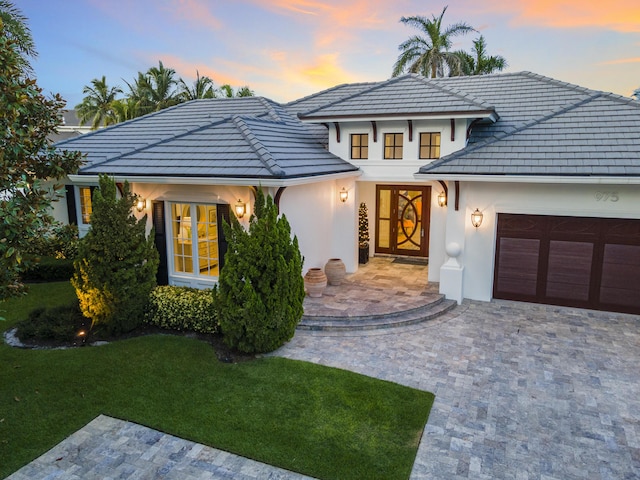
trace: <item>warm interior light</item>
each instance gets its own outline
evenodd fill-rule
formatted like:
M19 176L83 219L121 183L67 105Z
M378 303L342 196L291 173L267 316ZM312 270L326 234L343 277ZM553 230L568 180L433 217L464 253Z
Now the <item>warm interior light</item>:
M238 199L238 201L235 205L235 212L237 217L242 219L246 212L246 204L241 201L241 199Z
M447 196L444 191L440 193L437 198L438 202L438 206L443 207L447 205Z
M339 197L341 201L341 202L345 203L347 201L348 197L348 191L343 187L341 191L339 193Z
M136 203L136 207L139 212L142 212L146 207L146 200L143 198L141 198L139 197Z
M483 213L478 210L480 209L476 208L474 212L471 215L471 221L473 226L477 228L481 226L483 219Z

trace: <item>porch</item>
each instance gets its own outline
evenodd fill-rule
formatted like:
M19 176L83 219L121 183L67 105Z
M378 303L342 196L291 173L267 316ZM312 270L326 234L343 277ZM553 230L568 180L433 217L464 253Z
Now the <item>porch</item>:
M400 325L415 324L443 313L456 306L454 301L447 300L439 292L439 283L428 283L428 265L406 257L371 257L367 264L359 266L358 272L347 276L340 286L328 285L321 298L304 297L304 316L298 328L309 330L360 330L377 329Z

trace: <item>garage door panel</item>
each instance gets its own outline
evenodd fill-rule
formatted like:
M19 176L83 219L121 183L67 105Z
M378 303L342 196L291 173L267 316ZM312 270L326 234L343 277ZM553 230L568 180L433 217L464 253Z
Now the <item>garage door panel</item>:
M589 218L509 214L499 214L497 227L496 264L493 297L625 312L640 314L640 219Z
M550 241L549 250L546 290L546 296L554 298L584 301L588 301L594 247L592 243L563 241Z
M499 261L501 266L500 275L497 281L497 287L499 291L508 294L531 296L536 295L540 241L535 239L506 238L502 238L500 242L499 253Z

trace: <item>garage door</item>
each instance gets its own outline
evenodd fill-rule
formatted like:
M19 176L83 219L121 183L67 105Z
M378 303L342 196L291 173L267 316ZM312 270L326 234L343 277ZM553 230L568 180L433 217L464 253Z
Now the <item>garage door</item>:
M640 314L640 220L502 214L498 214L498 222L493 297L497 298Z

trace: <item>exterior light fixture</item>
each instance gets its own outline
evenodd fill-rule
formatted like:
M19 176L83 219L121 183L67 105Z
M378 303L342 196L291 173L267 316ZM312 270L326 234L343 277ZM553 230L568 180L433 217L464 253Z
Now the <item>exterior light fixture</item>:
M146 207L146 199L139 197L138 198L136 204L136 209L140 212L142 212Z
M246 212L246 204L240 199L238 199L238 201L235 205L235 213L238 218L243 218Z
M477 228L481 226L483 219L483 213L478 210L480 209L476 208L474 212L471 215L471 222L473 226Z
M341 191L339 193L339 197L341 202L344 203L347 201L348 197L348 191L343 187Z
M443 190L437 197L438 205L441 207L443 207L447 205L447 196L445 192Z

